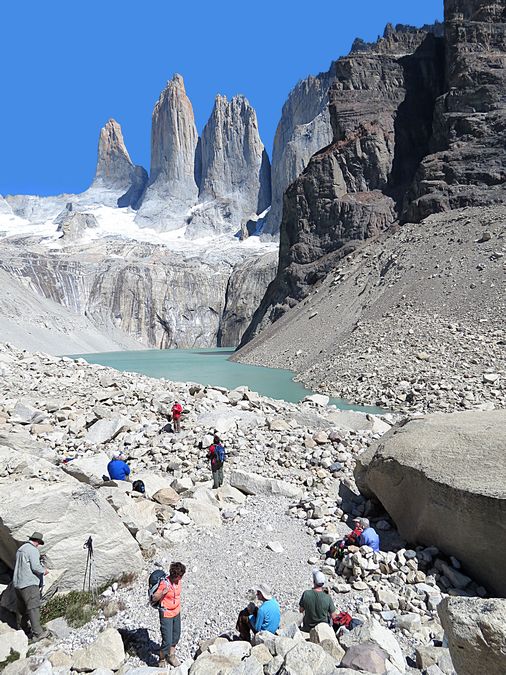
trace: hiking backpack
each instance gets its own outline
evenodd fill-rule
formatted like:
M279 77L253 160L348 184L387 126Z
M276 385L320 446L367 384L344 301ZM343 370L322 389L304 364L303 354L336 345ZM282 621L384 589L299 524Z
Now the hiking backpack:
M150 605L155 608L159 607L159 602L153 601L153 596L158 589L161 581L165 579L167 575L162 569L156 569L150 574L148 582L148 597Z
M220 443L216 443L214 447L215 451L215 454L220 464L222 464L225 460L225 450L224 446Z

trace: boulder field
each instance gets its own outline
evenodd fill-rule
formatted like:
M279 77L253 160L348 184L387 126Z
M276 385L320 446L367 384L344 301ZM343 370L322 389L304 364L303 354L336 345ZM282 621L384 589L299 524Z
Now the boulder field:
M159 641L158 615L146 601L147 577L155 565L166 569L172 560L182 560L188 566L183 597L183 632L177 651L184 664L170 672L176 675L201 673L311 675L315 673L427 673L431 675L467 673L454 655L470 626L447 628L443 605L465 615L472 606L478 628L487 623L488 607L500 607L472 570L463 553L427 538L418 541L395 529L395 513L388 513L354 475L356 464L364 471L367 457L417 424L429 442L432 417L391 428L397 417L335 410L324 397L312 397L296 405L263 397L242 386L234 390L151 378L69 359L22 351L0 344L0 557L3 562L1 616L12 623L14 607L9 577L16 548L35 528L43 531L46 543L43 549L50 570L44 590L49 594L81 589L86 568L85 540L92 535L95 549L92 585L100 590L98 614L79 629L60 618L50 623L52 637L29 649L24 634L0 622L0 664L6 674L70 675L77 672L148 675L156 663L155 648ZM323 571L336 607L363 622L357 629L336 634L324 623L305 636L300 630L299 597L311 583L311 570L317 567ZM271 584L282 608L282 623L276 635L258 634L253 645L233 639L236 616L261 580ZM495 462L497 476L504 462L497 450L501 426L492 413L483 413L482 443L477 443L479 424L444 415L462 434L455 434L455 457L469 455L480 465ZM330 555L331 545L349 531L352 517L367 516L381 537L382 551L375 552L367 546L351 547L338 566ZM111 453L121 447L125 451L135 479L144 480L147 495L134 494L130 482L102 480ZM221 434L227 451L224 487L212 491L206 448L215 429ZM496 620L491 641L469 640L473 663L501 664L504 631ZM174 399L181 402L185 411L180 434L167 432L167 413ZM447 511L448 528L459 528L460 510ZM471 492L480 476L468 469L468 488ZM486 523L475 521L478 532L488 532ZM489 541L483 543L483 560L492 548ZM466 483L464 467L453 479ZM446 630L450 648L442 646Z

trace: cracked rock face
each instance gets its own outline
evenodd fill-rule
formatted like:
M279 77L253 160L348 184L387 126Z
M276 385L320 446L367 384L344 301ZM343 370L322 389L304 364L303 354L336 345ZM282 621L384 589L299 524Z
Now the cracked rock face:
M504 159L504 150L506 143L506 108L504 100L506 81L506 10L503 3L492 0L445 0L446 67L447 79L444 95L438 100L434 115L434 130L430 153L422 162L416 176L413 187L406 200L403 219L419 221L432 213L468 206L480 206L503 203L506 196L506 171Z
M243 344L304 297L313 284L324 277L337 261L356 247L358 243L387 229L397 220L397 203L415 171L418 161L427 153L432 121L433 104L441 89L441 41L425 31L402 29L395 37L381 38L381 47L355 52L338 60L333 66L334 80L329 93L329 110L334 142L315 154L304 171L285 192L280 237L280 254L278 272L243 338Z
M288 187L304 170L313 154L330 143L332 139L332 132L328 107L328 98L329 88L333 78L332 69L315 77L310 76L298 83L290 93L283 107L281 118L275 134L272 159L272 203L263 232L269 234L276 235L279 231L282 216L283 194Z
M208 211L206 203L215 202L214 215L217 221L225 221L221 228L222 232L229 224L229 230L238 229L251 218L265 210L270 204L270 163L259 135L256 113L244 96L235 96L229 102L225 96L218 95L210 118L203 130L197 153L198 174L200 187L199 192L199 201L204 203L204 211ZM201 218L199 209L192 220L190 228L205 229L207 224L206 218Z
M195 155L198 138L191 101L186 94L183 78L176 73L161 94L153 110L151 140L151 159L150 182L138 214L138 224L155 227L160 230L176 229L184 224L184 214L197 201L198 189L195 177Z

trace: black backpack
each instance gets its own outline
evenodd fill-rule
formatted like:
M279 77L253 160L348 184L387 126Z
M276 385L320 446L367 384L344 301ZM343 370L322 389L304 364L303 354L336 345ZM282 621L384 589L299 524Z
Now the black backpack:
M167 576L164 570L160 569L156 569L150 574L148 582L148 594L149 602L152 607L158 607L160 603L152 601L153 595L158 589L160 582Z
M143 481L141 480L135 480L132 484L132 490L138 492L142 494L145 494L145 485Z

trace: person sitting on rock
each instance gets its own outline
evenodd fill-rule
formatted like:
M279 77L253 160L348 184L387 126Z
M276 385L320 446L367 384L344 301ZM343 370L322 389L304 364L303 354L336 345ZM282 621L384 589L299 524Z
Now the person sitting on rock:
M366 518L360 518L360 524L362 528L362 532L358 538L357 545L362 546L366 545L373 549L376 552L380 550L380 545L379 536L377 532L370 526L370 521Z
M309 632L314 627L320 623L329 623L329 619L337 620L338 615L334 604L330 594L326 593L324 588L326 582L325 575L320 571L316 569L313 572L313 589L307 590L303 593L299 603L299 611L304 614L302 626L302 631Z
M214 435L213 442L209 448L207 456L211 464L211 470L213 478L213 489L217 489L223 485L224 475L223 469L225 458L225 450L221 440L218 435Z
M111 460L107 466L108 473L111 480L122 480L124 481L129 480L130 472L130 468L126 462L126 457L123 452L119 451L114 453Z
M13 578L13 583L17 600L17 612L20 618L19 624L21 629L28 634L31 626L31 642L37 642L48 636L49 632L43 629L40 622L41 589L41 581L48 571L42 564L39 548L44 545L43 536L40 532L34 532L27 541L17 550Z
M175 651L180 638L181 630L181 619L180 615L181 607L181 582L186 570L185 565L180 562L173 562L170 566L168 577L161 581L158 588L152 597L153 602L159 602L160 625L162 641L159 656L159 666L164 667L167 663L173 667L178 667L180 663L176 656Z
M251 642L251 631L256 634L261 631L267 631L274 634L279 629L280 619L280 607L271 590L267 584L261 583L256 590L256 597L261 603L259 607L253 603L249 603L247 607L239 613L239 615L236 627L242 640Z
M354 529L346 535L344 538L332 545L329 551L329 557L334 558L340 561L343 559L349 546L356 545L362 532L361 518L354 518L353 523Z
M183 407L177 400L173 405L171 410L171 414L174 432L179 433L181 430L181 423L180 425L181 416L183 412Z

